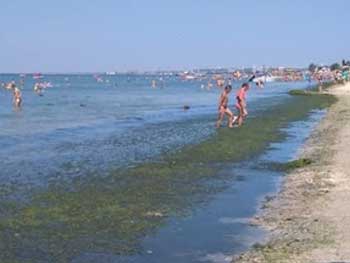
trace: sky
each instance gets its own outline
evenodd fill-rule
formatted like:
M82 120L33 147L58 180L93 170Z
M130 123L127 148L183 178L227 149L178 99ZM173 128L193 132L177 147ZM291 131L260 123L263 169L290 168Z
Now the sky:
M350 1L346 0L177 0L62 0L57 1L39 0L0 0L1 11L0 20L0 72L80 72L183 69L217 67L248 67L256 65L277 66L308 66L311 62L328 64L345 58L350 59L350 42L349 25Z

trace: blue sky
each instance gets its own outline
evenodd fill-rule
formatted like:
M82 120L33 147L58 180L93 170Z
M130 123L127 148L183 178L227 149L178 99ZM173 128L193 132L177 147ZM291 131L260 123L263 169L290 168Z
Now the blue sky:
M344 0L263 0L125 0L101 0L97 1L75 0L50 1L46 0L1 0L0 31L0 72L86 72L90 71L179 69L199 67L269 65L281 65L304 66L311 62L328 63L344 58L350 58L350 40L349 27L350 1Z

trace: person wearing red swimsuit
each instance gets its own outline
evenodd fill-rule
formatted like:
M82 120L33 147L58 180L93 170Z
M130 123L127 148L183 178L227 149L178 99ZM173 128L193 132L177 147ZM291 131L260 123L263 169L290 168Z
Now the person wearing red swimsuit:
M243 124L244 118L248 115L246 99L246 94L250 87L248 83L244 83L238 91L236 95L236 101L237 99L236 108L237 108L239 112L238 121L238 126L240 126Z

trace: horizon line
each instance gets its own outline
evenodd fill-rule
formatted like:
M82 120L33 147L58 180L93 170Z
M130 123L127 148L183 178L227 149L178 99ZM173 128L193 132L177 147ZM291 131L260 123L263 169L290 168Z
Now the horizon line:
M250 66L248 67L210 67L196 68L188 69L190 68L174 69L170 69L148 70L133 69L129 70L118 70L96 71L22 71L4 72L0 72L0 75L23 74L41 74L52 75L57 74L55 75L64 74L103 74L110 73L119 74L139 74L152 73L175 72L185 72L185 71L189 72L210 70L214 71L215 70L245 70L254 69L258 70L267 69L276 69L280 68L289 69L296 69L300 70L307 69L307 66L299 67L301 66Z

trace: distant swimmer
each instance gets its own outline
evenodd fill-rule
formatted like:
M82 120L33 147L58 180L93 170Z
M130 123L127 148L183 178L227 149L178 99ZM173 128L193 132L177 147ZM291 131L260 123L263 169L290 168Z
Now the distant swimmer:
M248 115L246 99L246 93L249 89L249 87L250 87L248 83L244 83L238 91L236 97L237 102L236 105L237 110L238 108L239 113L238 122L238 126L240 126L243 124L244 118Z
M11 91L12 89L13 91L16 86L15 81L12 81L10 82L5 85L5 89L10 90Z
M228 108L229 94L232 90L232 86L228 85L224 88L224 90L220 96L218 110L219 111L218 118L216 125L217 128L221 127L221 124L226 114L228 117L228 127L232 128L233 126L234 119L234 115L230 109Z
M210 90L213 86L213 85L209 79L207 86L207 89Z
M48 88L52 88L53 86L54 85L50 82L42 82L44 83L40 83L40 86L43 88L47 89Z
M218 88L222 88L225 84L225 80L223 79L217 79L216 82Z
M190 106L186 105L183 106L184 111L186 111L190 109Z
M22 97L20 89L15 86L14 85L13 94L13 99L14 105L16 108L20 108L22 104Z
M156 80L152 80L151 86L153 87L151 88L157 88L157 84Z
M238 71L233 72L232 74L234 79L236 80L240 80L241 79L241 75L240 71L236 70Z
M264 88L264 82L262 80L258 80L256 83L257 87L260 88Z
M35 83L34 88L34 92L39 96L43 96L42 92L42 88L43 88L41 84L39 83Z

